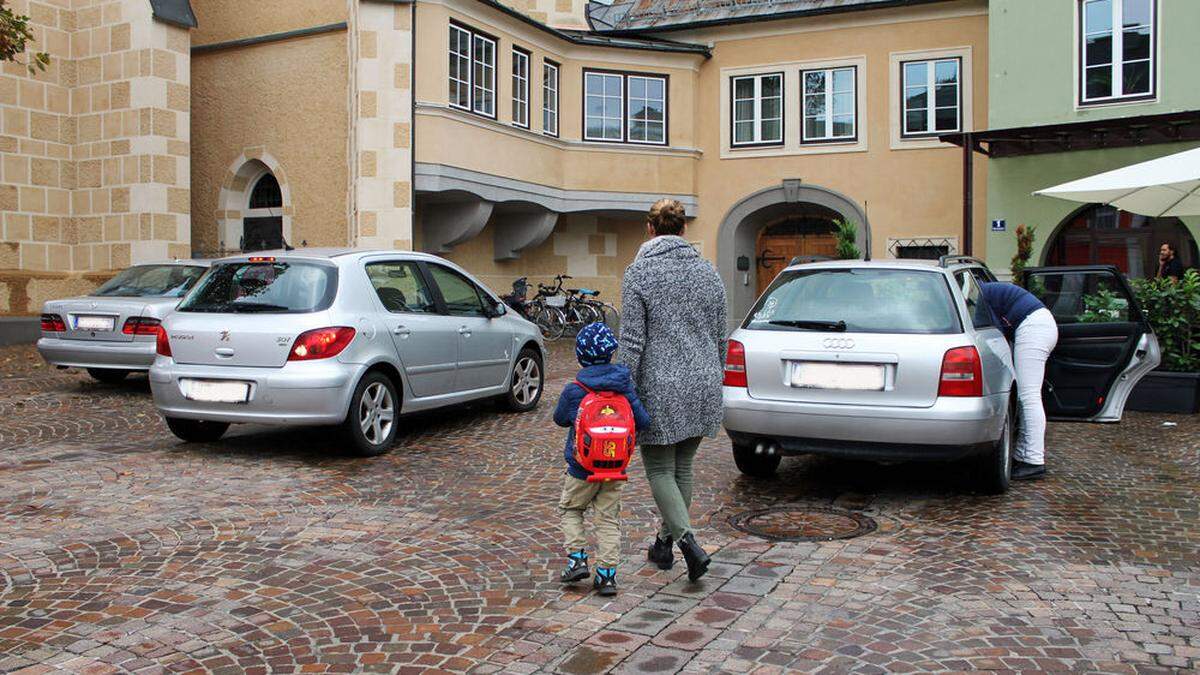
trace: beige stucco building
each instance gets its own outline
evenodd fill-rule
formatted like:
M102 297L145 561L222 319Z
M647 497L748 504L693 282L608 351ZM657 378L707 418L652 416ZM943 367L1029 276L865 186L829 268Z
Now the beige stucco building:
M963 221L982 223L986 205L979 199L965 220L961 195L964 153L935 139L939 133L983 128L986 114L987 8L985 0L783 0L730 6L702 1L684 6L658 0L606 5L574 0L388 0L13 0L14 10L29 14L54 65L37 77L8 65L0 78L3 234L0 256L0 313L34 313L41 300L87 286L122 265L170 256L205 255L269 246L351 245L433 251L462 264L502 292L520 275L543 281L561 272L615 300L622 271L645 238L643 213L661 195L680 199L693 219L686 236L722 270L735 313L745 310L760 284L793 255L830 253L834 219L853 221L873 257L961 252L967 245ZM973 172L980 191L987 178L981 161Z

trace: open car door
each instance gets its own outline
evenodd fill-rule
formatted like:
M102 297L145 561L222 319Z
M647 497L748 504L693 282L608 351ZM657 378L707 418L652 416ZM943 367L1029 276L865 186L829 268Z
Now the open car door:
M1161 353L1157 339L1137 304L1130 285L1118 269L1112 266L1030 267L1025 274L1025 287L1040 299L1053 314L1059 329L1059 340L1047 364L1043 400L1048 416L1054 419L1105 422L1120 421L1127 398L1136 384L1160 363Z

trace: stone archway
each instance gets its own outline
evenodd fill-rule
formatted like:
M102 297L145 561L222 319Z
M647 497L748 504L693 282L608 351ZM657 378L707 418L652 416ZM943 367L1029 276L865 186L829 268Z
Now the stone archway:
M857 203L838 192L815 185L805 184L797 179L786 179L779 185L761 190L742 199L732 207L721 222L717 240L717 267L728 294L730 327L737 326L756 300L757 267L755 263L757 236L760 229L769 222L796 210L799 204L814 204L836 212L846 219L858 225L858 247L869 256L871 243L869 222L865 212ZM738 269L738 260L744 257L749 269L743 271Z
M285 242L294 245L292 223L293 209L289 183L286 174L278 161L260 146L248 148L231 163L220 190L216 217L218 228L219 247L223 253L240 251L246 217L261 217L265 215L278 215L282 221L282 235ZM261 209L252 209L250 203L251 192L263 177L268 174L272 175L278 183L280 198L280 205L277 210L272 209L271 214L260 213Z

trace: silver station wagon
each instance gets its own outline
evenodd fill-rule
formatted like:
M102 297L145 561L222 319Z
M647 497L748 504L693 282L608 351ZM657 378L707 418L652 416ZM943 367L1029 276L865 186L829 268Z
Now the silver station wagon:
M176 260L168 262L139 265L126 269L87 296L49 301L44 304L41 319L41 336L36 345L39 352L48 363L56 366L85 368L92 377L102 382L118 382L132 371L147 371L154 362L156 337L161 320L169 314L208 268L208 261Z
M949 257L937 261L841 261L789 266L763 294L729 342L724 389L725 423L738 469L751 476L773 475L783 455L816 454L884 461L975 459L980 489L994 493L1008 489L1018 414L1011 348L982 302L980 284L995 278L980 262L967 258ZM1124 278L1113 268L1037 268L1028 270L1026 284L1053 313L1061 331L1058 345L1047 365L1044 404L1051 419L1118 421L1131 388L1160 361L1159 347ZM1105 301L1105 311L1096 311L1097 298Z
M456 265L431 255L381 251L304 249L244 255L220 260L163 324L157 336L157 358L149 374L154 401L173 433L187 441L216 441L233 422L288 426L341 424L358 455L371 456L387 451L395 438L401 414L482 399L498 398L512 411L528 411L538 404L544 384L544 347L537 327L507 310L497 296Z

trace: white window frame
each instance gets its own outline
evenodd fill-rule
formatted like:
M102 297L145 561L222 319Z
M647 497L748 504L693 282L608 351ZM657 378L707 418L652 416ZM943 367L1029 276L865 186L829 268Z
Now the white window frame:
M471 56L472 32L459 25L452 23L449 26L449 56L458 66L458 78L452 70L449 75L449 83L448 96L450 106L460 109L470 110L472 99L471 77L473 66ZM466 36L466 52L458 50L460 36ZM458 103L462 89L465 89L466 107ZM451 89L455 90L453 94L449 93ZM465 75L465 80L461 76Z
M733 76L730 77L730 98L731 102L730 115L731 122L730 131L730 147L751 147L778 146L784 143L786 119L785 105L786 95L784 71ZM779 98L779 117L763 118L762 105L765 98L762 94L764 79L774 78L779 80L779 96L770 98ZM750 122L753 130L753 139L746 141L737 141L738 124ZM739 119L737 111L739 102L748 100L753 101L752 117L748 119ZM768 121L779 121L778 138L763 138L763 124ZM749 80L753 82L753 90L750 98L739 98L737 94L739 81Z
M630 143L652 145L665 145L667 136L667 114L668 82L666 77L657 75L635 74L625 74L624 90L626 101L625 117L626 141ZM643 91L647 90L650 82L655 81L661 83L662 99L651 99L648 95L635 99L647 103L660 101L663 114L661 122L657 122L649 120L637 120L644 123L649 127L653 125L661 126L662 134L662 140L634 139L631 134L635 120L633 118L633 107L635 100L630 94L630 83L634 80L639 80L643 82Z
M542 130L544 134L557 137L559 133L559 104L560 68L558 64L548 60L543 60L543 126Z
M642 145L666 146L669 142L669 76L659 74L591 69L583 69L583 137L585 141ZM662 129L663 133L662 141L632 139L629 134L631 123L629 88L629 79L657 80L662 83L663 96L661 100L663 109ZM596 118L588 115L588 98L592 96L599 96L602 100L618 98L620 105L620 125L621 133L619 138L598 137L590 135L588 120ZM619 96L615 97L604 94L590 94L588 87L592 77L599 77L603 81L613 77L620 82ZM602 121L616 119L602 115L598 118ZM637 100L645 101L658 100L643 97Z
M917 59L901 61L899 65L900 101L900 130L902 139L915 139L935 137L944 134L962 132L964 115L964 63L962 57L956 57ZM947 105L940 107L936 105L936 90L937 84L935 78L937 63L954 62L956 69L956 78L955 82L956 98L954 109L956 113L956 125L950 129L936 129L936 114L939 109L947 109ZM923 63L926 69L926 81L925 85L927 98L926 115L926 128L922 131L909 131L907 127L908 118L907 79L907 67Z
M858 75L856 66L804 69L800 73L801 101L800 134L801 144L855 142L858 136ZM851 113L852 129L850 134L837 135L833 134L833 100L836 93L850 93L853 98L853 109ZM810 96L814 98L818 96L823 97L824 111L822 117L811 116L811 119L823 119L825 131L823 135L811 137L807 135L807 122L810 117L807 111L807 101ZM817 94L808 94L806 86L806 76L811 73L822 73L824 80L824 91ZM851 83L849 91L836 92L833 87L834 72L850 71Z
M514 45L511 52L512 64L512 125L528 129L530 125L529 104L529 77L530 53Z
M1105 32L1087 33L1088 7L1097 4L1103 0L1079 0L1078 5L1079 16L1078 29L1078 88L1077 101L1082 106L1119 102L1150 100L1157 98L1158 0L1150 0L1150 23L1133 26L1124 26L1124 1L1112 0L1110 4L1110 28L1107 33L1112 38L1109 56L1110 80L1110 93L1106 96L1089 97L1087 89L1087 75L1089 68L1087 61L1087 39L1093 35L1105 35ZM1150 41L1148 55L1146 59L1124 60L1124 35L1127 30L1149 27ZM1124 94L1124 65L1143 62L1148 64L1149 86L1148 91Z
M471 103L473 112L495 119L497 114L496 95L496 80L497 40L481 33L472 32L472 94ZM477 93L491 94L491 109L478 105ZM490 47L491 58L490 63L479 56L481 51L489 51L478 49L481 44ZM481 84L475 76L477 67L482 67L487 76Z

